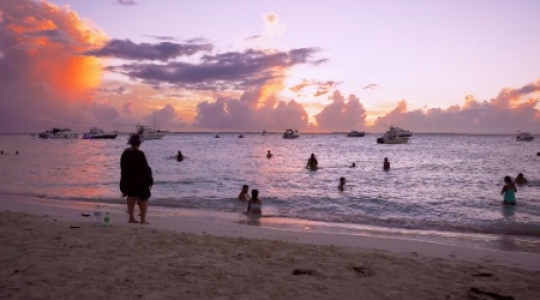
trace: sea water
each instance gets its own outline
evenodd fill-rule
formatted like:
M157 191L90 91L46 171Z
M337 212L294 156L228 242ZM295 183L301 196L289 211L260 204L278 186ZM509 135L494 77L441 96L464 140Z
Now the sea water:
M540 150L540 138L530 142L517 142L514 136L502 135L416 134L407 145L383 145L375 143L378 135L371 134L358 138L348 138L343 134L302 134L300 138L291 140L282 139L280 134L245 133L243 138L238 138L238 134L221 133L219 139L210 133L170 133L162 139L145 141L141 146L153 171L155 183L152 189L151 205L156 206L241 214L246 208L246 203L236 199L243 183L257 189L264 204L264 215L270 218L304 220L333 224L368 225L409 230L437 230L446 232L507 234L540 237L540 156L535 156ZM44 140L27 135L0 135L0 148L5 154L0 156L0 193L55 199L91 201L101 203L123 203L119 189L119 162L122 151L126 148L127 135L121 135L115 140ZM531 184L518 187L516 207L503 207L500 193L505 175L514 176L523 172ZM321 169L313 172L304 168L311 152L316 155ZM338 191L339 177L345 177L347 182L345 192ZM383 171L382 167L385 156L391 161L391 171ZM185 156L185 161L177 162L174 155L180 150ZM274 155L271 159L265 158L268 150ZM357 168L348 168L354 162Z

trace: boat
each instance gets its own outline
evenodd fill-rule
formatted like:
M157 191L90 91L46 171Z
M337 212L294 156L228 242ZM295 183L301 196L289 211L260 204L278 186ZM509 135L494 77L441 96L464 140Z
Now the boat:
M137 130L138 131L134 134L138 134L143 140L154 139L160 139L164 137L165 133L164 131L157 130L150 126L146 126L138 125L136 126ZM130 134L133 135L133 134L134 133Z
M237 137L240 138L244 138L243 134L241 134Z
M221 135L217 134L216 133L215 138L220 138L220 136Z
M531 141L535 138L528 132L519 132L518 136L516 137L516 141Z
M390 126L389 130L386 132L394 133L399 137L405 138L409 138L413 136L413 132L406 130L396 126Z
M396 133L388 131L381 137L377 138L377 143L380 144L403 144L408 143L409 138L407 137L399 137Z
M52 130L48 130L39 134L39 137L43 139L76 139L79 137L79 133L75 132L68 128L53 128Z
M355 130L350 131L352 132L347 133L346 137L363 137L365 136L365 132L364 131L360 132L359 132Z
M115 139L118 135L118 131L109 132L105 132L103 129L96 127L91 127L89 132L84 133L83 135L83 139Z
M283 139L294 139L299 137L299 131L295 129L288 129L284 132L283 137Z

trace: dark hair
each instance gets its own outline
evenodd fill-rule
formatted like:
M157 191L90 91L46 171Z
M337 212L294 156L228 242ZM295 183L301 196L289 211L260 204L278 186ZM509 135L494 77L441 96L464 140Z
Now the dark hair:
M519 177L523 177L524 176L523 173L519 173L518 176Z
M344 181L345 179L345 177L340 177L340 181Z
M141 143L142 142L140 136L137 134L133 134L130 138L128 142L128 144L132 145L133 146L139 146Z
M506 183L511 183L512 181L511 177L510 176L506 176L505 175L504 180Z
M242 189L247 189L250 187L247 185L243 185Z
M253 189L251 193L252 194L252 198L258 198L258 195L259 193L257 189Z

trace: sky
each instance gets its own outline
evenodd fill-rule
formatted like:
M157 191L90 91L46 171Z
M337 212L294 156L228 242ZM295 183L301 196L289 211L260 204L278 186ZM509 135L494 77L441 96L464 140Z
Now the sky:
M297 128L302 132L344 132L352 130L383 132L392 124L417 132L494 133L540 132L540 38L540 2L531 0L381 1L253 1L241 0L219 1L151 0L2 0L0 4L0 132L37 132L56 127L67 127L83 131L94 125L107 130L133 131L137 124L156 125L162 129L174 131L283 131L288 128Z

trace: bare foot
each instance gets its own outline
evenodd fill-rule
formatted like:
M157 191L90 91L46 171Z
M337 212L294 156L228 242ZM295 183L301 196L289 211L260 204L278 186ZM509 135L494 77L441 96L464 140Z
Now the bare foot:
M138 223L140 222L134 219L131 219L127 222L130 223Z

